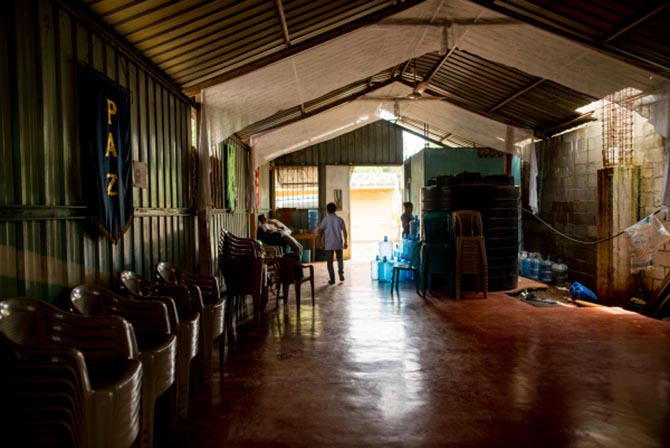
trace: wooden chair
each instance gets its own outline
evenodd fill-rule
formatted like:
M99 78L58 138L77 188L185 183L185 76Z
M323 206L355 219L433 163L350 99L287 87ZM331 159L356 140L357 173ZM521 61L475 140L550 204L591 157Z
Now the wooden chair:
M420 256L423 242L418 242L414 247L412 251L410 262L409 264L395 264L392 271L391 288L391 294L393 294L394 286L397 293L399 293L399 279L402 271L411 271L413 274L416 287L416 291L419 296L425 296L425 290L423 294L420 291L421 278L420 267Z
M201 340L202 349L199 354L200 367L199 372L199 384L207 386L211 383L212 363L212 353L214 341L218 341L219 353L219 367L222 372L225 344L224 321L225 323L224 299L220 297L218 280L214 276L200 275L188 273L169 263L161 262L156 265L156 276L159 282L175 285L186 285L194 295L200 295L203 305L202 313Z
M277 308L279 299L279 289L281 286L284 305L288 300L288 294L290 285L294 285L296 298L296 306L299 313L301 301L301 287L303 283L310 282L312 304L313 308L315 304L314 287L314 267L311 265L304 265L292 258L283 256L274 258L271 263L276 268L277 275L275 283L277 290ZM309 275L305 276L303 271L308 268ZM302 277L298 274L302 272Z
M481 287L485 299L487 297L488 285L488 267L481 215L478 211L467 210L457 211L452 213L453 228L456 248L456 255L455 266L456 270L455 281L455 295L458 299L461 295L461 288L463 275L468 274L474 275L475 279L475 291L478 295Z
M177 372L176 383L178 416L184 418L188 417L190 374L190 368L191 360L198 354L200 333L200 314L201 304L194 303L186 287L179 285L162 285L151 282L134 272L126 270L120 274L120 282L123 290L132 298L138 300L157 300L162 302L167 306L171 321L171 327L177 339Z
M70 296L70 305L75 313L87 316L118 316L127 320L132 326L135 333L143 370L142 391L141 447L154 447L153 432L156 400L174 384L176 375L176 355L177 347L175 335L171 331L168 310L165 304L159 301L144 300L140 301L123 298L100 286L94 285L79 285L72 290Z
M36 299L16 297L0 301L0 377L4 391L0 406L0 429L4 441L20 440L24 446L58 446L127 448L135 442L139 433L142 378L142 367L138 357L137 345L132 327L121 317L87 317L68 313Z

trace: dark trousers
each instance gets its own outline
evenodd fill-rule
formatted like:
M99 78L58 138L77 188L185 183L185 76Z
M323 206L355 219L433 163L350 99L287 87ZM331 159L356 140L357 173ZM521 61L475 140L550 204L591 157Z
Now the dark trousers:
M328 273L331 281L335 281L335 276L333 262L333 255L335 254L337 258L338 268L338 272L341 276L344 273L343 268L343 249L337 250L325 250L326 256Z

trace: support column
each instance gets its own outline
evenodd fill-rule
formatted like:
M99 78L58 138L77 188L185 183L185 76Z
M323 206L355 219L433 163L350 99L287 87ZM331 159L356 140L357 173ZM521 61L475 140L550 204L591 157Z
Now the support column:
M639 167L608 167L598 171L598 239L605 238L626 228L638 221ZM597 293L600 303L611 306L622 306L635 292L634 278L630 272L630 251L627 240L623 235L598 245L597 250Z

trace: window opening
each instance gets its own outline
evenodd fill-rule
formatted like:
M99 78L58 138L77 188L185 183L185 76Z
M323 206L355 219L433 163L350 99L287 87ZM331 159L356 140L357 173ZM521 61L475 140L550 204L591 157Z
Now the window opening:
M276 168L275 184L275 200L277 208L292 208L301 209L318 208L318 166L301 166L299 167L280 167Z

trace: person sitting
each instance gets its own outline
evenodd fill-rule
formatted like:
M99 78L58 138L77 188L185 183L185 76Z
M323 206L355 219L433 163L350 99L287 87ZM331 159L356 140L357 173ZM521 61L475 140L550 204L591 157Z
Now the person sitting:
M276 225L277 221L273 220L268 220L268 218L261 214L259 217L259 221L260 225L258 233L259 233L259 239L263 242L270 245L277 245L276 242L272 243L269 241L276 241L278 236L283 244L284 245L288 245L291 249L298 257L302 257L303 246L291 236L290 230L286 229L284 226L280 227Z

